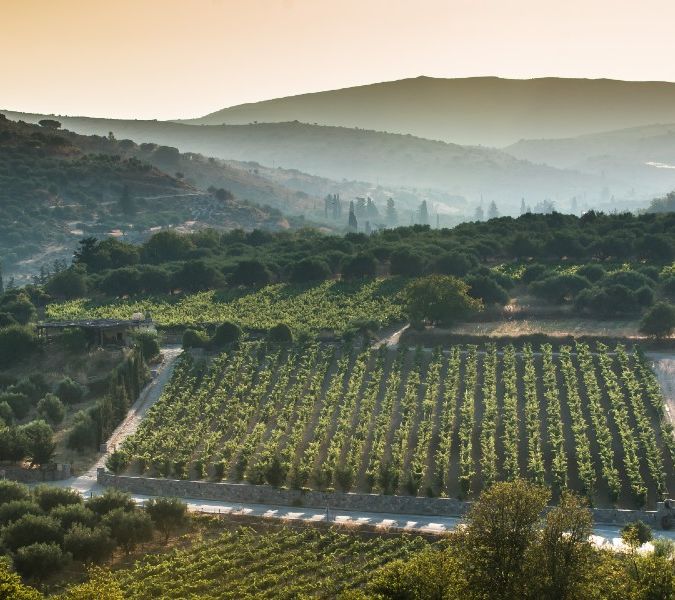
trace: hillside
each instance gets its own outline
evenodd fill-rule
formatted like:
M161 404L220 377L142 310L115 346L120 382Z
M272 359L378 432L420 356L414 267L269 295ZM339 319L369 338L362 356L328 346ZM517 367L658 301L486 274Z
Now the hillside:
M55 260L69 259L78 240L85 235L122 235L131 240L142 240L153 230L165 226L179 226L187 230L206 225L228 228L283 227L288 225L278 211L256 207L231 197L219 200L198 187L208 177L199 178L199 164L203 162L202 170L215 169L208 161L156 148L141 148L130 142L124 143L113 139L86 137L71 133L0 119L0 253L5 275L26 276ZM212 176L209 180L216 184L233 183L224 166L220 178ZM179 171L187 162L194 177L187 180ZM245 178L241 188L231 185L232 190L247 192L252 189ZM259 183L267 195L274 195L274 185ZM150 163L162 164L171 175Z
M478 147L468 147L404 135L357 129L311 125L297 122L222 126L200 126L158 121L129 121L71 117L57 117L65 126L80 133L106 135L111 130L117 138L127 137L137 142L151 141L176 147L185 152L196 152L229 160L254 161L276 168L297 169L312 174L340 181L344 179L369 182L379 185L415 188L420 192L434 189L478 203L482 197L498 202L503 212L517 212L522 196L533 204L544 198L558 199L582 192L594 198L607 182L600 178L539 165L517 159L500 150ZM6 113L16 118L39 120L43 116Z
M450 79L414 78L301 95L230 107L187 122L200 125L243 124L258 122L283 122L297 120L308 123L353 127L408 134L462 144L504 146L525 138L552 138L573 136L658 122L675 122L675 83L580 79L547 78L519 80L484 77Z
M544 163L559 168L576 170L595 175L602 175L621 182L624 186L629 184L645 193L657 195L666 190L675 188L675 124L656 124L645 126L628 128L589 135L556 139L534 139L522 140L506 148L505 151L520 159Z

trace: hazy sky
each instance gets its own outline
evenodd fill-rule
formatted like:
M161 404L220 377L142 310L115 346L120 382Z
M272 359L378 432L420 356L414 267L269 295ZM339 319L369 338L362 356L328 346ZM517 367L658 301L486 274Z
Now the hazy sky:
M171 118L199 116L230 105L293 94L424 75L442 77L493 75L521 78L556 76L675 81L675 1L663 0L333 0L0 0L0 108L33 112L139 118Z

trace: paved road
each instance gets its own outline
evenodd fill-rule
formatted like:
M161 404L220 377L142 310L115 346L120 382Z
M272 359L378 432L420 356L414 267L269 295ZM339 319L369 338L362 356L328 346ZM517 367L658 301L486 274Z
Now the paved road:
M666 411L672 423L675 427L675 353L655 352L650 352L645 354L649 360L653 361L652 366L659 382L666 402Z

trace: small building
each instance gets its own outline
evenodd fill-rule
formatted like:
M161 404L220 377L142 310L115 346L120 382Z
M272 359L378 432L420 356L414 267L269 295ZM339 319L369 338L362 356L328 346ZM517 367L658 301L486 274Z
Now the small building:
M37 325L37 332L40 339L47 343L53 338L70 329L81 329L85 334L89 344L98 346L113 345L131 345L133 333L145 329L154 329L154 324L151 318L146 318L141 315L134 314L134 318L130 320L106 319L72 320L42 322Z

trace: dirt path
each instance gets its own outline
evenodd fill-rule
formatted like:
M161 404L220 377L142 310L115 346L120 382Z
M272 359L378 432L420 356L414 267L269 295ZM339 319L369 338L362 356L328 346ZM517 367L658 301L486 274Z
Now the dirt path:
M646 356L652 363L652 367L660 384L666 404L666 411L672 423L675 427L675 353L647 352Z
M407 324L402 327L396 326L395 329L384 330L383 333L384 337L376 341L372 346L374 348L378 348L384 345L393 347L397 347L399 341L402 334L411 326Z
M129 410L126 417L113 432L107 442L107 452L102 454L93 466L86 473L74 479L83 480L88 484L91 480L95 481L97 469L104 466L109 456L126 438L134 433L148 410L160 397L164 387L171 377L176 360L183 350L178 346L167 346L162 349L162 361L156 369L157 374L144 388L136 401Z

